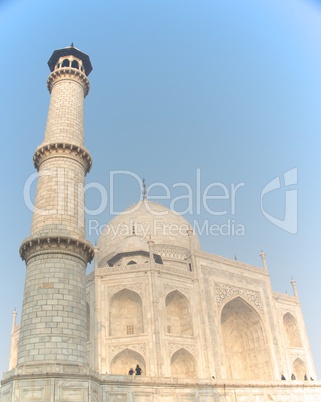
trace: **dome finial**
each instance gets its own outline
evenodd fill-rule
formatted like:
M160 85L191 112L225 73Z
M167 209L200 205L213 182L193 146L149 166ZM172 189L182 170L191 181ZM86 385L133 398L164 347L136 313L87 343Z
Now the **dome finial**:
M147 198L147 193L145 179L144 177L142 180L142 192L143 200L146 200Z

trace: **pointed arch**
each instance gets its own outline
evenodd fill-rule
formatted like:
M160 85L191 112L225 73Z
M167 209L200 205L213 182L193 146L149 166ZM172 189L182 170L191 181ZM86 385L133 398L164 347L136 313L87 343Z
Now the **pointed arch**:
M142 355L137 352L127 348L118 354L112 359L110 367L110 374L116 374L127 375L131 367L135 370L137 363L142 369L142 375L146 375L146 366L145 361Z
M172 377L187 378L195 378L197 375L197 367L196 362L193 356L185 348L181 348L172 355L171 360L171 373Z
M297 358L293 363L293 373L294 373L297 380L303 381L304 379L304 377L307 373L307 368L305 363L299 358Z
M122 337L130 335L140 334L144 332L143 321L143 314L142 301L139 295L135 292L128 289L123 289L115 294L112 298L110 304L110 323L109 332L110 336L117 336Z
M71 67L74 68L79 69L79 62L77 60L73 60L71 64Z
M291 313L287 312L283 317L283 322L285 333L286 340L288 348L289 347L293 347L302 348L302 342L299 329L297 322L295 318Z
M191 336L193 335L192 316L190 310L190 304L187 298L178 291L173 291L167 295L165 302L166 306L166 332L177 335L184 335Z
M243 380L247 379L260 380L268 380L272 379L271 358L263 324L259 315L256 310L240 297L236 297L226 303L221 312L221 324L224 348L225 350L225 359L228 376L229 379Z

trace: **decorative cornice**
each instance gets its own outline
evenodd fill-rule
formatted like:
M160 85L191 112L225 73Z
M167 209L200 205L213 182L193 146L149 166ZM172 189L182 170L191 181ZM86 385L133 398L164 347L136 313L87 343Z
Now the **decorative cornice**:
M35 255L51 254L55 253L72 255L82 259L86 263L91 262L94 256L94 250L89 242L73 238L61 236L45 236L47 237L28 238L23 242L19 250L21 258L27 262L32 257L37 256Z
M83 86L84 90L84 98L88 94L90 87L89 81L87 77L84 73L77 69L69 67L65 67L67 68L62 68L54 70L50 75L47 81L47 87L50 93L51 93L52 88L54 83L57 79L69 79L71 78L76 80Z
M37 170L39 170L40 166L44 160L53 157L57 157L66 156L79 159L84 167L86 174L90 171L92 164L92 160L90 155L88 151L84 148L79 147L79 146L67 143L52 143L43 145L37 148L33 157L34 165Z

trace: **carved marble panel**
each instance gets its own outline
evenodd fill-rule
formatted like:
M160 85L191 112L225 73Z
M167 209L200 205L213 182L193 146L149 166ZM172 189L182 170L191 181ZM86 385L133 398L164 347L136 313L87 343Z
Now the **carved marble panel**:
M262 301L259 292L247 289L235 287L230 285L220 284L216 283L215 286L216 298L218 307L220 307L225 300L234 296L240 296L249 302L257 308L257 310L263 314Z
M134 344L122 345L112 346L108 346L108 355L110 359L110 360L116 355L126 349L134 350L135 351L142 355L145 359L146 353L146 344L144 343L138 343Z

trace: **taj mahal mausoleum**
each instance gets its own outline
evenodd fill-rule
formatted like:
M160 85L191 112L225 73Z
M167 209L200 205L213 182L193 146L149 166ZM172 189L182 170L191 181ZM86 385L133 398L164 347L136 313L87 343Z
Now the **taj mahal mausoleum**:
M258 267L203 251L198 237L184 217L160 204L148 200L144 183L140 201L112 219L108 227L127 227L128 231L104 231L95 247L86 240L85 224L84 181L92 166L91 156L84 143L84 100L90 89L88 77L92 70L90 57L72 45L54 52L48 62L50 73L47 84L50 95L50 103L43 143L36 150L33 157L34 167L39 172L31 231L20 247L20 254L26 265L26 276L20 325L16 321L16 311L13 316L9 369L1 380L0 402L291 402L321 402L321 383L317 379L295 281L292 280L293 295L278 293L272 290L264 252L261 253L262 265ZM93 260L94 270L86 275L87 264ZM174 234L168 229L173 225L182 229ZM155 227L155 220L160 230L149 233L147 228Z

